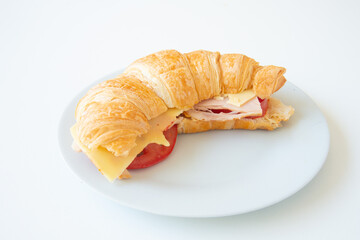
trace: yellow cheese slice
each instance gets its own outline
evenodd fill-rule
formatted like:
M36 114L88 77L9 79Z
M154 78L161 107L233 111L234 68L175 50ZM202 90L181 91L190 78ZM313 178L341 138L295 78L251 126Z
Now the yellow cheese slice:
M164 130L175 121L177 116L182 113L182 110L174 109L169 109L168 111L153 119L149 121L150 127L149 131L145 134L140 137L136 140L136 146L132 149L127 157L117 157L103 147L99 147L95 149L90 149L80 142L78 136L77 131L75 125L71 128L71 133L76 143L80 148L90 159L94 164L102 173L108 180L112 182L122 174L135 158L148 144L153 143L169 146L169 142L168 142L163 134Z
M228 103L239 107L243 105L252 99L256 97L255 92L254 94L253 90L246 90L242 92L237 94L228 94L224 95L227 96L229 100L228 99Z

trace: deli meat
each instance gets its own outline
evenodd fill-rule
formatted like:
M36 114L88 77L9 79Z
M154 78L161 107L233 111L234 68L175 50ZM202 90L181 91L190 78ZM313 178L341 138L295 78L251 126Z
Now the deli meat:
M191 118L199 120L211 121L212 120L224 121L229 120L238 119L251 116L262 116L262 110L261 105L257 97L255 97L243 105L239 107L229 103L226 98L222 99L211 99L205 100L195 105L193 109L186 111L186 114L190 116ZM214 113L210 110L216 110L219 109L230 110L231 112L226 113L220 112L222 113Z

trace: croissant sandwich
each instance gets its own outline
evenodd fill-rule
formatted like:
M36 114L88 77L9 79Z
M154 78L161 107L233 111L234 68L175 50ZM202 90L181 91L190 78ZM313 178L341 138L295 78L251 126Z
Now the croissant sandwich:
M80 150L85 153L108 180L113 181L117 178L126 178L131 177L127 169L144 168L163 160L171 152L176 140L177 133L193 133L216 129L263 129L272 130L281 126L281 121L287 121L294 112L293 107L284 105L281 101L270 96L282 87L286 81L284 76L285 68L274 66L261 66L253 59L241 54L222 54L203 50L182 54L175 50L166 50L149 55L134 62L120 75L114 79L103 82L93 87L78 103L75 114L76 124L70 129L74 140L73 148Z

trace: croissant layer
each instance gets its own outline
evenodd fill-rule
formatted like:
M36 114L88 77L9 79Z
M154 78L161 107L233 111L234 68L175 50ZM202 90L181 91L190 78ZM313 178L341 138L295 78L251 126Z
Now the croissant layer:
M248 89L253 89L256 94L262 98L267 98L284 84L286 80L283 75L287 69L271 65L262 67L253 59L241 54L223 54L202 50L182 54L175 50L165 50L147 56L137 60L128 67L125 71L126 74L134 75L161 97L169 108L188 109L200 101L211 98L220 94L235 93L239 93Z

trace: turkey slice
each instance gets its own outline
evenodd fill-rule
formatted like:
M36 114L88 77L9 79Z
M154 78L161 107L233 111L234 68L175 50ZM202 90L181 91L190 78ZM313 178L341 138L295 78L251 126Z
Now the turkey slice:
M186 111L187 115L194 119L201 120L209 121L214 120L223 121L236 119L240 119L245 117L254 116L262 116L262 111L261 104L256 96L249 101L243 105L239 107L229 103L227 98L221 99L211 99L205 100L195 105L193 109ZM224 109L232 111L228 113L214 113L210 110Z

